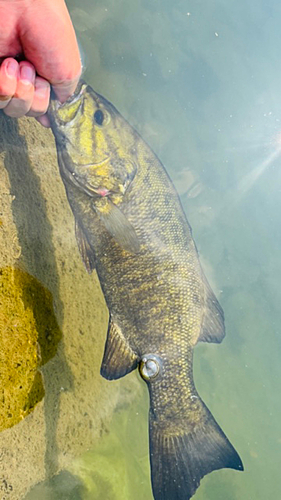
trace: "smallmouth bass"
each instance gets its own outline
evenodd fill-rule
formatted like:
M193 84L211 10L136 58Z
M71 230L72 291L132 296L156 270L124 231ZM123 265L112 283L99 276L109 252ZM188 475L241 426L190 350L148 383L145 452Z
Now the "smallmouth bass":
M138 367L141 375L148 385L150 397L149 423L150 455L152 487L155 500L189 500L195 492L203 476L216 469L227 468L243 470L241 459L197 393L193 380L193 350L198 341L221 343L225 334L223 312L202 270L189 225L174 187L162 164L146 143L111 104L81 80L74 95L62 105L53 99L48 112L56 142L60 172L74 217L77 243L88 273L96 269L110 314L106 344L101 369L101 375L110 380L120 378Z

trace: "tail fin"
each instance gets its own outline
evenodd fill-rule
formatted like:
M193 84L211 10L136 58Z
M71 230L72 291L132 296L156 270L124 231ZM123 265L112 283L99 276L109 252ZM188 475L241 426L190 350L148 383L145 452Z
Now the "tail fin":
M155 500L189 500L196 491L203 476L215 470L223 468L232 468L238 470L243 470L243 465L239 456L203 402L198 397L199 408L198 417L184 420L157 420L151 410L149 423L150 431L150 454L152 487Z

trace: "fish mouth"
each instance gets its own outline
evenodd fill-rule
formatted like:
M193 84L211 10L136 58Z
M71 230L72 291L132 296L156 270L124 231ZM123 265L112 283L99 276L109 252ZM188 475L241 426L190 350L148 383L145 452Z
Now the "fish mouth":
M77 165L70 161L65 162L60 154L60 163L62 167L62 172L63 177L89 196L92 197L97 195L104 197L114 193L113 191L101 186L93 186L90 182L86 180L84 176L77 174L76 169L78 168L93 167L97 167L102 166L111 160L111 156L108 157L99 162L94 163L90 163L83 165Z
M102 197L106 197L114 193L113 192L113 191L108 190L107 188L94 186L88 182L83 179L81 179L81 176L77 175L77 174L73 172L69 174L73 177L72 178L74 183L78 187L89 196L92 197L97 195Z
M84 80L80 79L78 84L74 92L67 100L62 103L58 100L52 88L51 93L51 97L48 110L47 113L50 119L51 118L55 117L55 118L59 123L63 124L66 123L62 121L58 115L58 110L62 108L66 107L70 104L75 104L76 101L82 98L83 94L86 92L87 86L88 86Z

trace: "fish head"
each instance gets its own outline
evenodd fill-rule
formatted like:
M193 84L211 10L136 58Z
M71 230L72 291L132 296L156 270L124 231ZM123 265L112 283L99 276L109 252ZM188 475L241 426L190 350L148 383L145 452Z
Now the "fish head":
M61 174L64 179L75 184L91 196L113 196L117 202L118 198L123 196L135 175L137 167L132 151L136 138L136 133L110 102L95 92L92 88L81 80L75 92L66 102L62 103L55 99L51 99L48 114L53 132L55 137Z

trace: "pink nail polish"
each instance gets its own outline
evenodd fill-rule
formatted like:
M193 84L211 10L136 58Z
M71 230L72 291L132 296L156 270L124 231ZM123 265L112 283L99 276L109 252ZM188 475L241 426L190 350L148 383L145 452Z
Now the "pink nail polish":
M9 78L15 78L17 75L18 68L18 64L16 60L11 59L6 66L6 73Z

